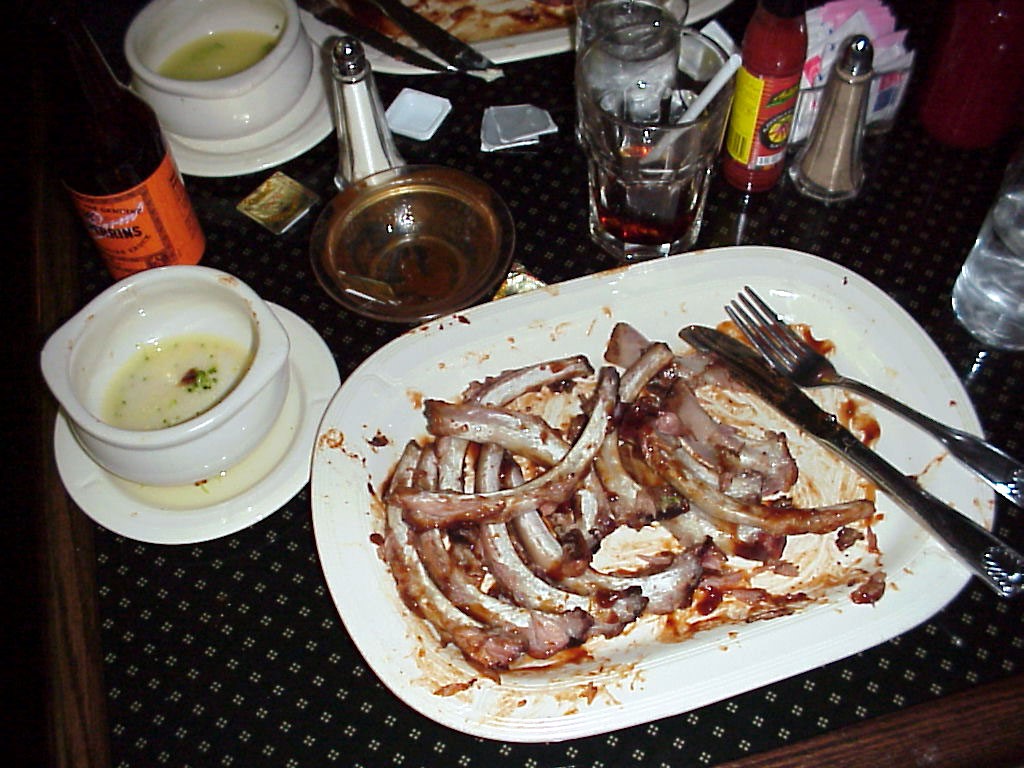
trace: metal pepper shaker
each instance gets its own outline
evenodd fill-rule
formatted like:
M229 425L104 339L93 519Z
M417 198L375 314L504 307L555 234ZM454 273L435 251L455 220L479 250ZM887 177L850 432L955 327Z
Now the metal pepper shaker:
M853 198L860 192L864 177L861 159L861 147L865 126L870 85L873 74L873 46L865 35L853 35L845 40L825 87L821 105L809 139L790 167L789 174L799 191L806 196L825 202L832 202Z
M341 189L374 173L403 165L404 161L396 147L393 136L387 123L385 113L370 65L359 40L350 36L343 36L337 40L332 50L331 67L335 120L339 150L338 166L334 180L337 188Z

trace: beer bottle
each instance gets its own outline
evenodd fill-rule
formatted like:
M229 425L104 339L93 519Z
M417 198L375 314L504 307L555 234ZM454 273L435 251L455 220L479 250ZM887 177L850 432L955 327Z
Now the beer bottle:
M62 43L65 65L56 73L62 102L58 129L60 173L76 210L100 252L111 275L117 280L144 269L165 265L198 263L205 249L205 239L153 109L115 77L83 21L74 13L64 13L50 17L50 25Z

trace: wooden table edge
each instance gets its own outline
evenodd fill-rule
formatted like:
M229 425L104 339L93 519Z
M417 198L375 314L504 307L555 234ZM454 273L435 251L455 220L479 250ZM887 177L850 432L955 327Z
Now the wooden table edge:
M66 493L56 467L52 442L56 405L36 369L35 403L31 417L35 497L37 501L40 581L43 601L43 653L46 687L46 738L51 766L83 768L105 768L110 765L109 735L99 633L92 522L75 506ZM29 70L30 92L28 121L29 244L30 336L38 351L46 337L74 312L78 304L77 263L80 239L67 199L48 161L55 156L50 138L51 107L45 97L48 89L44 72L36 57Z

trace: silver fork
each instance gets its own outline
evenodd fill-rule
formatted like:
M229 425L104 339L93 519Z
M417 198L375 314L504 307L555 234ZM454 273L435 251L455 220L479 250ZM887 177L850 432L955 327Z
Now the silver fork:
M864 383L839 374L831 362L801 339L748 285L726 309L728 315L772 366L802 387L832 386L843 388L861 395L900 415L932 435L957 459L987 482L995 491L1016 505L1024 507L1024 465L990 443L969 433L943 424L911 408L890 396Z

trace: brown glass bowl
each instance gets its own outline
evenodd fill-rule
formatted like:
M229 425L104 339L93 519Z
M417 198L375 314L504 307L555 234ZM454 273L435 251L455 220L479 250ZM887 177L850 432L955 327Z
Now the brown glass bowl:
M424 321L465 308L492 294L507 274L514 249L514 226L508 207L490 187L466 173L442 166L414 165L384 170L340 191L320 215L311 238L311 261L317 279L332 298L350 310L377 320L408 323Z

